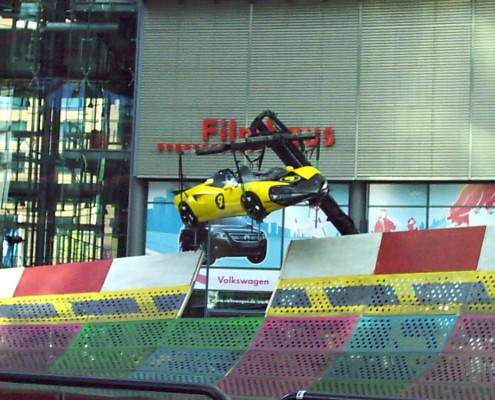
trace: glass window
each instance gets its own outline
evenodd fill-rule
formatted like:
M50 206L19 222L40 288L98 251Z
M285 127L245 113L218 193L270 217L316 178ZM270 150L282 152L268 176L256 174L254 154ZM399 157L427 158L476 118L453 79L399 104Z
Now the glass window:
M468 184L441 184L431 185L431 193L430 206L431 222L430 227L434 228L464 226L495 225L495 184L489 183L470 183Z
M426 184L370 184L369 189L368 232L387 232L426 229L427 225L427 209L428 187Z

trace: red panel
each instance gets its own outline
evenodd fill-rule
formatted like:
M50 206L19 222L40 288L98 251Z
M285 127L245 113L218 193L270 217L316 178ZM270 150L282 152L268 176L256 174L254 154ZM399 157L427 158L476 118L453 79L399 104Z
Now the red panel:
M111 259L98 261L67 264L63 264L48 266L26 268L16 289L14 296L61 294L91 292L96 292L100 291L112 263Z
M57 393L31 392L26 391L4 390L0 390L0 398L3 400L55 400L59 399L59 395Z
M404 232L384 233L382 239L375 270L375 274L411 273L419 272L454 271L468 270L472 271L477 269L486 227L480 225L479 227L440 229Z

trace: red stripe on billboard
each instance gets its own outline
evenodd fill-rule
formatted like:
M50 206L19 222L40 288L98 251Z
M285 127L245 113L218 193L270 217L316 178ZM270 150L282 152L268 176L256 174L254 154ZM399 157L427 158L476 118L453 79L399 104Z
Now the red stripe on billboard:
M112 259L90 262L86 262L26 268L14 293L14 297L18 296L60 294L92 292L96 292L100 291L112 263Z
M413 273L418 272L463 271L473 271L477 269L486 227L481 226L477 227L460 228L384 233L382 239L376 265L375 274Z

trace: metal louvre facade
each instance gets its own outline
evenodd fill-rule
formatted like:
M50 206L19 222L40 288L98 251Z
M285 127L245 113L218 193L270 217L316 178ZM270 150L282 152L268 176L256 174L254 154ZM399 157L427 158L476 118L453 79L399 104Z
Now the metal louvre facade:
M489 0L390 1L386 0L295 1L277 0L164 1L148 0L144 2L138 79L137 132L139 137L136 175L142 178L177 179L178 154L175 143L203 143L203 120L226 120L229 141L232 129L228 121L235 120L234 135L266 108L276 112L289 127L334 129L336 142L333 146L321 148L320 169L331 180L490 180L495 174L494 149L495 59L494 42L495 4ZM188 178L202 178L224 164L233 165L232 156L198 157L191 155L186 157L185 172ZM157 143L173 144L172 150L157 151ZM208 144L222 142L219 133L209 136ZM279 163L271 154L266 160L266 166Z

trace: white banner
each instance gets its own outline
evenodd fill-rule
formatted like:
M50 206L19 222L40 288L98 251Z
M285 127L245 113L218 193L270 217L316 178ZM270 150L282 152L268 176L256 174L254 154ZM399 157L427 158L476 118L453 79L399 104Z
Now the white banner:
M274 291L277 285L281 271L276 270L248 269L224 269L210 268L208 272L208 289L213 290L270 292ZM206 268L202 268L199 273L195 286L196 289L205 289L207 273Z

